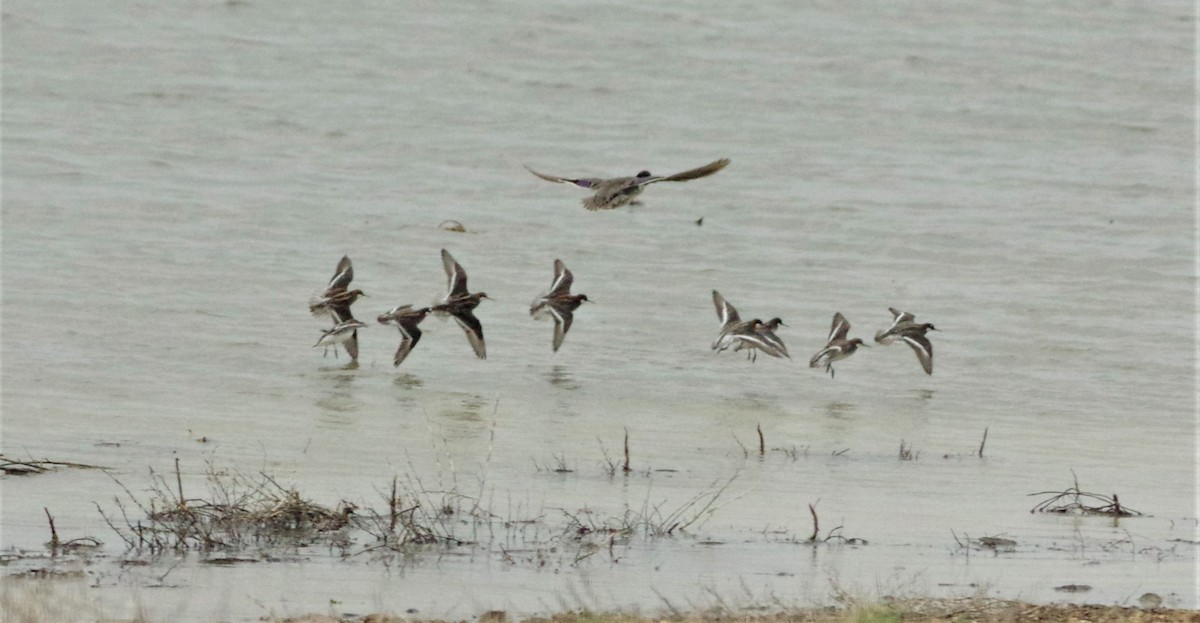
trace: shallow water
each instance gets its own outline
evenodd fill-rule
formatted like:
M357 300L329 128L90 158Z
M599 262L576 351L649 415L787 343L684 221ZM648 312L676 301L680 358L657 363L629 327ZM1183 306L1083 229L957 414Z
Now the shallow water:
M826 602L834 584L862 592L914 592L1128 603L1150 590L1174 606L1200 607L1196 586L1194 157L1191 4L970 4L943 8L865 3L686 3L663 8L620 2L577 8L528 2L431 5L205 2L127 6L14 1L3 6L3 454L102 465L139 493L180 458L189 492L202 490L206 468L269 473L320 503L380 506L379 490L396 474L479 495L501 519L540 518L527 549L559 547L546 565L507 560L490 538L466 554L422 555L401 565L307 549L285 562L216 568L190 559L119 568L122 547L95 510L121 491L104 473L73 471L3 481L3 547L36 550L47 537L42 507L52 510L62 533L101 537L106 555L88 567L89 595L113 614L137 604L170 620L251 619L267 612L394 610L462 618L493 607L528 614L565 607L604 609L692 605ZM447 247L494 300L480 306L490 358L477 362L456 325L427 319L424 338L399 371L390 366L399 335L388 326L363 329L357 369L309 348L322 328L303 306L345 253L355 260L359 318L440 296L445 285L437 250ZM639 541L578 561L561 534L564 510L613 517L628 508L675 508L731 479L718 511L687 535ZM833 312L844 312L861 338L890 324L890 305L937 325L935 374L927 378L905 346L874 347L838 364L835 380L803 364L821 346ZM520 165L564 175L671 173L721 157L734 163L711 179L649 187L638 208L591 214L580 207L581 190L534 179ZM709 296L715 287L747 316L783 316L792 362L710 352L717 325ZM563 258L588 297L560 353L550 353L551 325L529 320L525 305L551 283L553 258ZM1071 487L1075 472L1081 485L1151 515L1130 520L1033 516L1030 493ZM816 503L823 525L870 544L808 547L808 503ZM1015 553L965 555L954 538L1003 535L1020 543ZM604 455L617 461L628 429L633 475L607 475ZM1053 591L1068 582L1094 586L1083 596ZM902 440L919 453L915 462L897 459ZM438 229L445 219L462 221L467 234ZM13 561L10 574L45 561ZM756 457L759 424L769 452ZM972 456L987 428L985 459Z

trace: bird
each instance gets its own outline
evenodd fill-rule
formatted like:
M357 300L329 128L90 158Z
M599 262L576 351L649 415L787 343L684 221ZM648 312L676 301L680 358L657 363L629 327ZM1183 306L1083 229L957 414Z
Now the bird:
M722 325L721 331L711 348L719 352L732 347L737 351L748 349L747 357L753 361L756 360L757 352L761 351L773 357L787 357L786 348L774 333L774 328L783 323L777 317L769 324L757 319L742 321L737 311L718 291L713 290L713 302Z
M448 292L441 302L430 307L430 311L440 315L451 315L465 332L467 338L479 359L486 359L486 349L482 325L473 312L483 299L490 299L485 292L469 293L467 287L467 274L446 249L442 249L441 254L444 268L448 278Z
M540 319L549 316L553 318L555 325L552 347L555 353L560 348L567 332L571 326L574 312L583 302L589 301L587 295L583 294L572 295L569 290L573 282L573 274L559 258L554 260L554 278L548 292L535 300L532 304L530 310L530 315L536 319Z
M938 330L932 323L915 323L915 315L893 308L888 308L894 317L893 325L886 330L877 332L875 336L875 342L886 345L893 343L898 339L902 340L913 349L922 367L928 375L932 375L933 363L933 350L932 345L926 336L927 331Z
M337 345L343 346L352 360L357 360L358 354L358 349L356 336L357 329L369 326L362 322L352 318L338 323L332 329L324 330L321 337L313 348L325 346L327 356L328 348L332 346L337 358Z
M544 174L534 170L526 165L526 169L539 178L552 182L573 184L593 191L593 195L582 201L584 207L590 211L614 209L630 203L642 192L645 186L654 183L668 181L682 182L711 175L726 167L732 161L726 157L702 166L668 176L656 176L644 170L631 177L605 178L570 178Z
M396 368L400 365L420 340L422 332L417 326L423 321L430 311L429 307L414 309L412 305L408 304L396 307L376 318L380 324L395 324L402 337L399 347L394 356L393 364Z
M325 291L310 298L309 305L310 312L317 317L330 317L336 325L352 318L349 307L361 296L366 296L362 290L348 290L349 285L353 278L353 268L349 256L343 256L338 264L334 275L331 279Z
M839 312L834 315L828 339L825 348L814 355L810 361L810 367L814 368L822 366L834 377L834 371L832 364L853 354L859 346L866 346L860 338L846 339L850 325L843 315Z

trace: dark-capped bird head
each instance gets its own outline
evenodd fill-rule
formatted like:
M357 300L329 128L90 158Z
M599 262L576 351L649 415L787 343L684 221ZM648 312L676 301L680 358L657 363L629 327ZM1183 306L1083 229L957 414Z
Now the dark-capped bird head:
M636 178L641 179L643 179L651 177L651 173L650 172L646 170L641 170L643 171L638 172L636 176Z

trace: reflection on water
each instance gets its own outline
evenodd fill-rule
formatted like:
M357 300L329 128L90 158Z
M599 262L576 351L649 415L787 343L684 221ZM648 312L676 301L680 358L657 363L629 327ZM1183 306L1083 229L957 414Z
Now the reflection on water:
M932 399L934 395L934 390L928 389L915 389L911 391L911 395L921 401L927 401Z
M478 422L482 421L482 409L488 403L483 396L475 394L470 394L464 396L453 405L444 408L439 411L439 415L461 422Z
M554 365L545 373L545 377L550 384L556 387L569 391L579 389L580 385L575 380L573 375L565 366L559 365Z
M355 380L358 375L351 372L358 368L358 362L352 362L341 368L324 368L322 372L331 372L316 377L325 389L325 393L314 401L314 405L320 410L319 420L323 423L341 426L353 422L353 415L361 411L362 404L354 398L353 392Z
M393 384L398 387L406 390L419 388L423 386L424 382L416 375L409 373L402 373L393 378Z
M841 420L847 420L851 418L849 417L856 408L855 404L837 401L833 401L825 406L825 411L827 416L833 418Z

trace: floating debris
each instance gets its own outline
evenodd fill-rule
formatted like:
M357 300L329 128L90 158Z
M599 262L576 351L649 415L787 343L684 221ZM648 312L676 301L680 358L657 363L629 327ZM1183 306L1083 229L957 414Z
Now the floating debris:
M0 454L0 471L6 475L21 476L41 474L56 468L61 467L84 469L107 469L100 466L68 462L44 460L15 461Z
M981 546L998 552L1003 551L1007 552L1014 551L1017 545L1016 540L999 537L983 537L975 541Z

